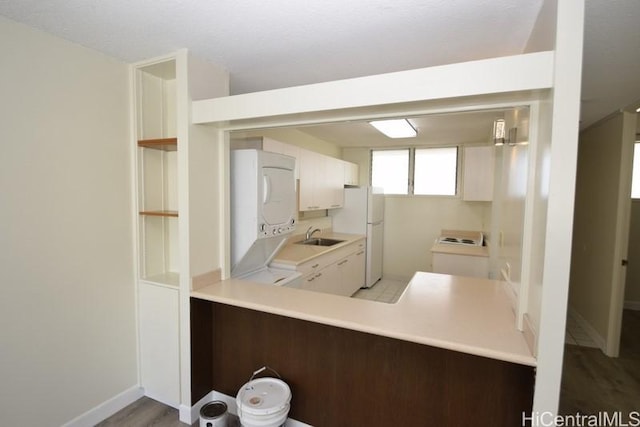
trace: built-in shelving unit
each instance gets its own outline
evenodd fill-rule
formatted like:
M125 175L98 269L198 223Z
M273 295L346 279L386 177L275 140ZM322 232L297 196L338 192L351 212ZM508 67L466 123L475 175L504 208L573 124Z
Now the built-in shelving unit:
M131 214L136 223L137 239L136 250L138 270L137 285L140 381L146 396L176 408L191 404L189 376L180 374L190 371L190 290L195 280L201 284L219 277L220 266L220 167L222 161L217 130L206 127L195 127L191 124L190 105L193 96L201 99L228 95L228 74L223 70L193 57L184 49L173 54L135 64L131 68L133 85L131 150L135 155L135 169L133 186L137 200Z
M140 217L139 232L140 278L146 281L169 286L179 286L179 224L177 219L179 215L178 196L178 145L176 118L176 59L167 60L140 67L136 71L136 106L138 161L138 210Z

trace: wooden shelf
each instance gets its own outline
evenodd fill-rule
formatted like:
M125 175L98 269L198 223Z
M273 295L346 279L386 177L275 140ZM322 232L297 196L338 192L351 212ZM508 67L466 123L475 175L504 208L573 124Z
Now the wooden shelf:
M177 151L177 137L172 138L151 139L141 140L138 141L138 146L141 147L154 149L166 151Z
M160 211L140 211L139 214L142 215L151 216L172 217L178 217L178 211L162 210Z

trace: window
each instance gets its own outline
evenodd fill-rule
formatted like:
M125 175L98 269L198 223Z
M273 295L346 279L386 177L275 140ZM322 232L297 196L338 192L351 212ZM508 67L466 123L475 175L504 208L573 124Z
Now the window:
M457 147L449 147L447 148L437 148L415 149L414 174L414 194L419 195L456 195L457 175Z
M380 187L384 189L385 194L444 195L456 196L457 179L458 147L446 147L444 148L412 148L392 150L372 150L371 165L371 186Z
M632 174L632 182L631 197L635 199L640 199L640 142L636 142L634 145L633 171Z
M379 187L383 188L385 194L408 194L409 158L409 149L402 149L398 150L372 150L371 185L374 187Z

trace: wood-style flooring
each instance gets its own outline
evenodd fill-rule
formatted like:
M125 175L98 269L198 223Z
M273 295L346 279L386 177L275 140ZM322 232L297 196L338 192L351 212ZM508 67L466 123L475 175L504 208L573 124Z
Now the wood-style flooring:
M158 402L147 397L143 397L95 426L98 427L145 427L149 426L160 427L183 427L188 425L179 421L178 410ZM192 426L198 426L199 422L197 420Z
M184 427L189 425L179 421L179 415L177 410L147 397L142 397L133 403L95 426L98 427ZM230 413L227 423L228 427L240 427L238 417ZM192 424L192 427L199 427L199 419Z
M600 349L567 344L565 350L561 395L559 411L562 414L596 414L600 412L613 412L620 411L624 414L634 411L640 411L640 311L624 310L620 354L618 358L610 358L603 354Z

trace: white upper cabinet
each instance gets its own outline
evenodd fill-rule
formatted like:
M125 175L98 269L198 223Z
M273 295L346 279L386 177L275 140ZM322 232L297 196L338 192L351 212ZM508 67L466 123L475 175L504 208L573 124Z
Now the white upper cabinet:
M464 147L464 153L463 200L468 201L492 201L493 197L494 163L494 146L480 146L478 147Z
M299 149L300 185L300 199L299 211L306 211L337 208L342 206L344 195L344 169L341 160L303 149Z
M350 162L343 161L344 173L344 185L348 185L355 186L359 185L359 165Z

